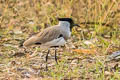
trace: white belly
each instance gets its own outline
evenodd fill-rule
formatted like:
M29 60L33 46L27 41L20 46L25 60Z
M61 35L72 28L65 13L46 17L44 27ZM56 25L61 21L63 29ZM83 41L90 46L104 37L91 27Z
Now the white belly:
M41 45L41 47L46 47L59 46L63 46L66 42L64 38L62 37L55 39L51 41Z

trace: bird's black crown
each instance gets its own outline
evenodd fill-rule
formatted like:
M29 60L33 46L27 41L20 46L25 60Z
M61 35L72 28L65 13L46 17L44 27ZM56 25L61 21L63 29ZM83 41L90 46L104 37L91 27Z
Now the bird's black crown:
M58 18L59 21L67 21L71 24L73 24L73 20L70 18Z
M58 18L59 21L68 21L70 24L70 29L71 31L74 26L78 26L81 27L77 24L74 24L73 20L70 18Z

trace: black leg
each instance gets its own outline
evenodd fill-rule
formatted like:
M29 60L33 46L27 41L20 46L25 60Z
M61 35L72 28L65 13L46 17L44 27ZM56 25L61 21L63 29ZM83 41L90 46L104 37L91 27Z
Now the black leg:
M55 47L55 60L58 65L57 58L57 51Z
M50 51L49 49L46 56L46 64L48 59L48 53L49 55Z
M46 70L48 70L47 62L48 60L48 55L50 52L50 50L48 50L46 57Z

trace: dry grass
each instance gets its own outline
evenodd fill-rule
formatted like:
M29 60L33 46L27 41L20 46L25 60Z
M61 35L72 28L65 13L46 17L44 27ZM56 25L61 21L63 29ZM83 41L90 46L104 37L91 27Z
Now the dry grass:
M120 66L119 61L114 61L106 62L106 57L111 54L111 53L120 49L120 13L120 0L0 0L0 80L14 80L18 79L19 80L23 79L24 80L50 80L48 79L55 80L62 80L66 79L75 80L119 80L120 78ZM59 65L56 65L54 59L53 60L54 55L52 50L50 57L49 55L49 70L45 72L45 52L41 51L39 47L33 48L29 48L25 53L23 48L18 47L21 42L25 39L26 39L31 35L38 32L47 27L57 24L57 19L55 19L59 17L70 17L74 19L76 23L80 24L81 28L74 28L72 34L71 41L69 41L69 43L66 48L62 49L60 49L58 54L59 60ZM75 50L72 49L73 44L75 46ZM31 56L34 52L36 55Z

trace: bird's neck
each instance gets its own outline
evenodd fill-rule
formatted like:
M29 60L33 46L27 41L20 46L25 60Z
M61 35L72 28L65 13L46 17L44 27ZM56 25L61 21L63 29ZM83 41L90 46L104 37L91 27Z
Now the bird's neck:
M61 27L66 28L70 28L70 23L67 21L59 21L59 24L57 24Z
M70 23L66 21L59 21L59 24L58 24L61 30L62 32L63 30L64 37L65 35L67 40L71 35L70 24Z

